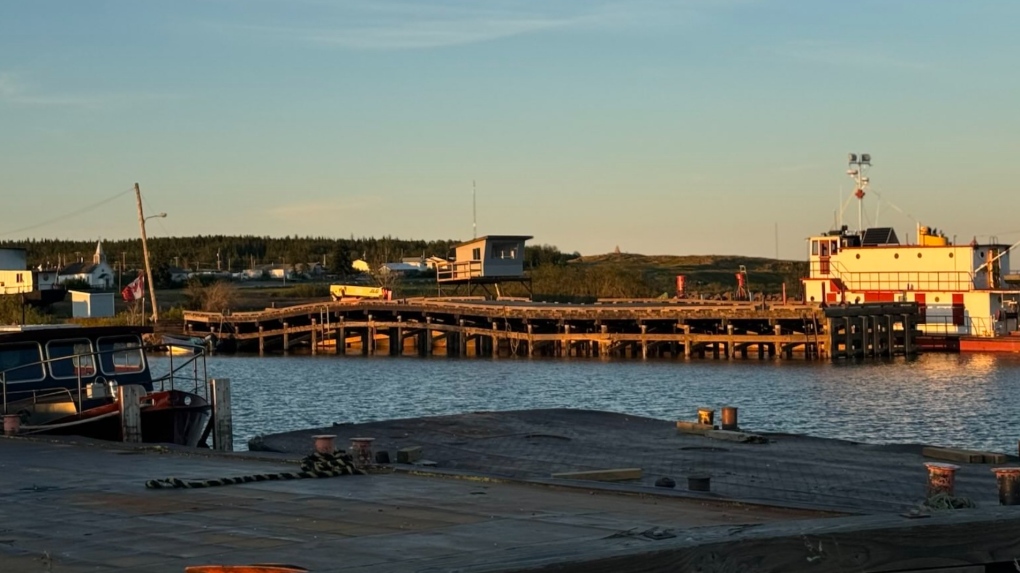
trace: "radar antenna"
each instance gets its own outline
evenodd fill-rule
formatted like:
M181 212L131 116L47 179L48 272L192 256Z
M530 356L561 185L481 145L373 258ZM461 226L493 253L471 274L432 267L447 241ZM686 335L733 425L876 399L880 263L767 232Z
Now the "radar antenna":
M864 176L864 170L871 168L871 157L869 153L856 154L851 152L848 156L848 168L847 173L855 182L856 188L854 195L858 200L858 233L863 234L863 199L866 194L865 190L868 186L871 178Z

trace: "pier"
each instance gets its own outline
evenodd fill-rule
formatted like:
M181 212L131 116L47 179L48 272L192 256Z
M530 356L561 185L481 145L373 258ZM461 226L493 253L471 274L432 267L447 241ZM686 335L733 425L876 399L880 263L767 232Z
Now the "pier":
M299 345L309 347L313 354L328 352L341 356L353 352L363 354L505 357L518 356L541 357L770 359L875 357L913 354L916 350L916 303L866 304L824 308L818 306L741 302L678 300L624 301L608 300L593 304L562 304L509 300L423 298L388 301L325 302L252 312L226 313L184 312L184 333L194 336L213 334L241 351L259 352L288 351Z
M81 571L179 573L190 565L288 563L316 572L464 571L476 573L550 571L587 573L640 571L781 572L851 571L987 573L1010 570L1020 547L1018 508L999 505L995 477L988 462L960 463L954 490L978 504L974 509L916 511L929 483L921 446L877 446L788 435L765 435L769 443L739 443L677 432L672 422L603 412L543 410L530 412L483 413L342 425L265 437L265 443L287 452L226 452L81 440L0 437L0 486L7 494L0 515L6 525L0 536L0 564L5 573ZM198 480L293 471L297 460L313 450L313 434L334 433L340 448L375 435L375 453L415 450L426 456L412 463L379 463L362 474L322 479L269 480L180 489L147 489L146 481L169 476ZM609 468L628 468L637 478L617 469L618 482L597 481ZM671 487L656 484L667 475L677 482Z

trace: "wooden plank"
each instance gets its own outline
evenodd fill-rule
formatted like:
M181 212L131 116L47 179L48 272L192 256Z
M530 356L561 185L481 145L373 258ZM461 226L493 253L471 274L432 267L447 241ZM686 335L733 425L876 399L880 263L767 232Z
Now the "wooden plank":
M716 426L707 424L703 424L695 422L681 421L677 421L676 426L679 433L689 434L704 435L708 432L716 429Z
M768 443L768 439L760 435L744 432L728 430L712 430L705 433L706 437L713 439L742 443L759 443L761 444Z
M550 477L561 479L589 480L594 481L607 481L611 482L635 480L642 478L642 468L615 468L613 469L595 470L585 471L553 473Z
M638 532L624 532L615 539L607 539L601 549L593 550L589 546L566 552L560 546L555 553L532 555L510 563L500 563L502 571L520 571L554 570L560 573L610 573L639 570L643 573L671 573L677 571L767 573L815 573L833 571L884 573L926 572L941 569L970 573L965 567L976 567L983 572L985 564L1006 563L1011 567L1014 557L1020 554L1020 514L1013 508L994 508L937 512L928 518L912 519L895 514L793 521L770 524L711 527L700 531L663 529L657 533L674 536L650 543L641 539Z
M962 463L984 463L984 453L975 451L954 448L932 447L924 447L921 454L925 457Z
M422 448L418 446L414 446L401 449L397 451L397 463L414 463L422 458Z
M983 463L990 464L1003 464L1007 463L1009 457L1004 454L998 453L992 453L984 452L983 455Z

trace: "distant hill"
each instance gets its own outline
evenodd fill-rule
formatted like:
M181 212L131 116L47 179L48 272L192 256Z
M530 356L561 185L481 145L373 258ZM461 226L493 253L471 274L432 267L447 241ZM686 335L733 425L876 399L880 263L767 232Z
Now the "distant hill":
M549 295L564 294L589 298L627 297L644 298L675 294L676 275L686 275L688 293L693 296L701 294L715 296L734 293L737 285L735 275L742 265L746 268L750 292L772 295L780 293L785 282L790 298L798 296L801 288L800 279L806 275L808 270L807 262L724 255L644 255L628 253L609 253L607 254L579 256L558 267L545 266L534 269L532 273L536 293Z

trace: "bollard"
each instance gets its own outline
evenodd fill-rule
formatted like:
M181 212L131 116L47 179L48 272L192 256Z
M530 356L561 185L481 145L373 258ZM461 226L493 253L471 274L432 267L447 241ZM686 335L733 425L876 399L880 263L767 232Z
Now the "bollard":
M944 493L950 496L955 496L955 473L960 467L954 464L935 462L927 462L925 465L929 472L927 487L927 498L931 498L937 494Z
M332 454L335 450L335 441L336 435L313 435L315 452L321 454Z
M1004 467L991 469L995 474L998 487L999 499L1000 505L1020 505L1020 467Z
M4 414L4 435L10 436L17 435L20 431L21 419L19 414Z
M360 438L351 438L351 448L350 453L353 459L353 463L356 468L363 469L374 464L374 457L372 451L372 443L375 439L362 437Z
M698 423L706 425L714 425L714 410L709 408L698 408Z
M722 408L722 416L721 429L734 431L739 429L738 422L738 408L728 406Z
M695 491L706 492L710 491L710 476L707 474L693 474L688 476L688 491Z

